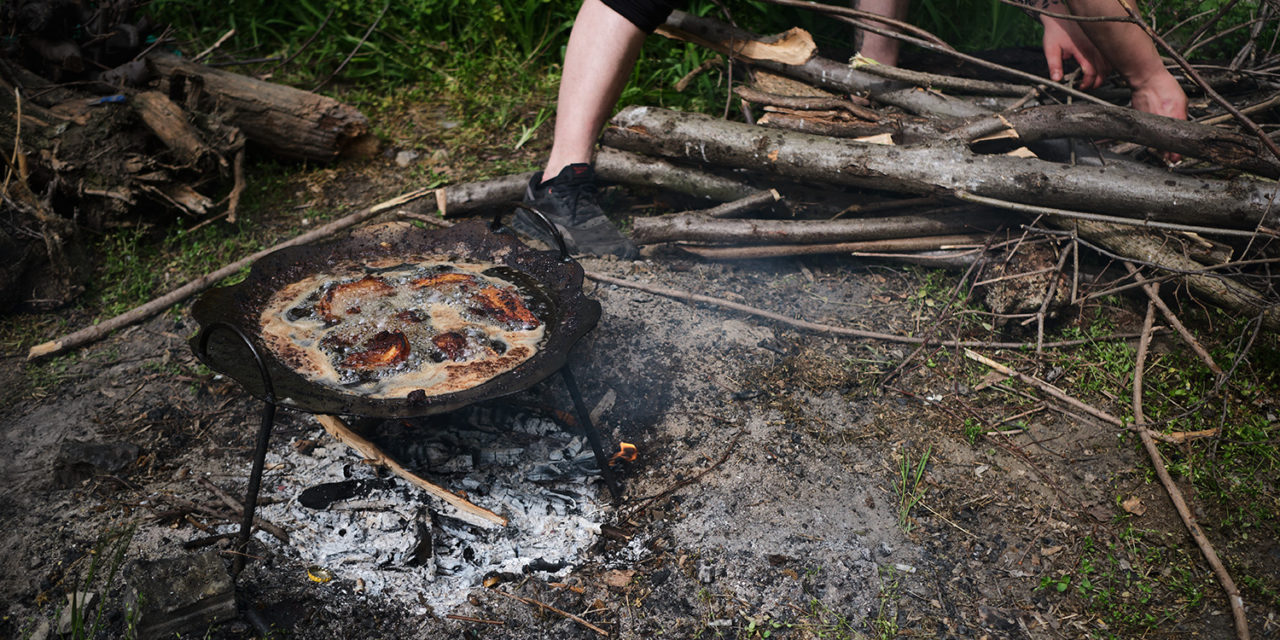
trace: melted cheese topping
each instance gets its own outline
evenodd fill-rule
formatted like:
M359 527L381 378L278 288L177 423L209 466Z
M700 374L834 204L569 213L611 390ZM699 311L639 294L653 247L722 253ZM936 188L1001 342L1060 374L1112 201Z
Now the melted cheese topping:
M279 360L316 384L367 397L380 399L403 398L420 390L428 397L471 388L514 368L536 354L545 334L545 324L539 319L534 298L501 277L503 267L489 263L458 263L424 257L415 261L381 265L346 265L287 285L275 293L259 317L262 338Z

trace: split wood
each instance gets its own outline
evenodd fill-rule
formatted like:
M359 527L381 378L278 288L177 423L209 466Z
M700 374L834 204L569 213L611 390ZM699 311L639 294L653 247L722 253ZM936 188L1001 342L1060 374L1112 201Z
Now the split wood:
M725 308L774 321L803 330L817 333L911 344L929 344L957 348L1026 349L1035 347L1034 343L999 342L963 340L942 340L877 332L804 321L754 307L711 297L653 285L646 285L587 270L584 276L593 280L689 302L695 302ZM1079 339L1044 343L1042 347L1055 348L1076 346L1097 340L1095 339ZM1115 334L1103 340L1130 339L1138 334Z
M1248 640L1250 636L1247 620L1245 616L1243 599L1231 576L1218 557L1214 548L1200 527L1166 468L1160 453L1145 425L1146 421L1143 412L1143 378L1146 355L1150 341L1156 306L1154 298L1148 302L1142 333L1135 358L1132 398L1135 422L1134 426L1157 474L1183 522L1217 577L1227 595L1232 612L1237 636L1241 640Z
M236 517L242 518L245 511L245 506L220 488L207 478L200 478L198 482L208 489L226 505L231 508ZM253 524L260 529L269 533L286 544L290 542L287 532L281 527L265 519L255 515Z
M529 598L506 593L495 589L491 590L491 592L529 605L541 608L562 616L575 622L605 637L609 637L609 633L603 629L574 614L562 610L542 602Z
M1150 432L1140 414L1135 414L1137 423L1131 428L1117 417L1078 400L1049 383L1016 371L969 349L964 349L965 356L983 364L1006 376L1015 378L1066 404L1106 423L1135 431L1142 441L1157 474L1186 527L1224 587L1236 620L1237 636L1242 640L1248 640L1249 634L1243 616L1243 602L1238 590L1190 511L1180 491L1169 475ZM1155 307L1152 303L1140 339L1138 356L1135 366L1134 398L1141 394L1142 361L1145 357L1146 346L1153 331L1152 321Z
M338 417L329 415L315 415L316 419L329 434L367 458L371 464L384 467L435 497L445 502L448 507L445 514L476 526L488 529L507 525L508 519L474 504L445 489L414 474L386 454L373 443L355 433Z
M329 223L321 227L269 248L259 251L204 276L196 279L171 292L103 322L77 331L58 339L31 347L27 356L27 360L60 354L98 340L116 330L144 320L236 273L244 267L277 250L314 241L370 219L383 212L403 205L432 193L435 189L419 189L396 197Z

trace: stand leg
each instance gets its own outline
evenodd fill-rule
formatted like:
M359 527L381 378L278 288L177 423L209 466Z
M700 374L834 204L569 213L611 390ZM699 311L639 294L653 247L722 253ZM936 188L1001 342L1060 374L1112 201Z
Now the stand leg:
M244 567L244 560L249 550L249 537L253 532L253 513L258 510L258 490L262 488L262 469L267 463L267 445L271 440L271 428L276 424L276 403L268 402L262 405L262 425L258 427L258 441L253 451L253 468L249 472L249 488L244 491L244 519L240 521L240 534L236 539L236 556L231 562L231 576L238 576Z
M601 435L591 420L569 366L567 364L560 371L575 406L575 410L584 435L588 440L601 470L601 474L612 498L615 503L621 500L622 495L604 452Z
M253 343L246 334L234 325L224 322L212 323L204 329L198 340L198 348L201 359L208 361L208 343L213 330L220 329L229 330L236 334L247 348L257 364L263 382L264 398L264 405L261 422L257 437L253 462L247 488L242 521L238 535L232 567L232 576L238 576L244 566L253 524L269 440L274 425L276 406L272 382L264 361Z

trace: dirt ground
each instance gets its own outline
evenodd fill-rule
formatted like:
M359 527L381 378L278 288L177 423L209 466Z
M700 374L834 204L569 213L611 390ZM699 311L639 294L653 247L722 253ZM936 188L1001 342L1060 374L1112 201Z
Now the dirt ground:
M986 371L945 350L917 356L885 386L880 385L913 348L806 333L746 316L625 288L588 282L586 292L604 306L602 322L576 348L571 365L592 408L610 395L599 421L609 442L635 442L640 458L621 467L626 498L616 507L595 484L606 519L593 543L564 570L501 577L495 585L469 584L461 604L446 610L362 592L355 575L314 583L273 537L255 538L249 567L236 583L240 615L207 633L219 638L272 637L495 638L784 638L941 637L949 638L1234 637L1227 602L1188 538L1135 442L1100 424L1047 410L1000 390L975 390ZM19 354L7 354L0 384L19 385L33 371L59 380L38 394L24 394L0 415L0 445L13 456L0 469L2 637L27 637L54 612L104 534L134 526L126 560L183 557L183 542L208 535L185 520L155 519L161 494L208 504L217 500L197 481L203 477L238 495L244 485L260 405L233 383L197 367L186 341L195 329L183 306L49 365L25 365ZM833 258L726 264L701 262L667 249L651 249L637 262L583 259L586 270L736 301L797 318L868 329L911 333L928 326L931 310L920 303L921 272ZM78 440L137 446L117 467L68 480L55 471L62 443ZM271 451L284 462L302 455L296 443L328 439L310 416L283 411ZM1028 410L1021 430L966 434L965 407L1011 416ZM125 627L123 580L105 583L107 638ZM1248 610L1256 638L1277 635L1276 611L1263 601ZM1250 551L1264 567L1280 567L1273 541L1255 541ZM553 378L530 395L562 402ZM281 485L287 465L267 472L266 486ZM457 490L457 476L427 472L428 477ZM1081 578L1106 586L1107 590L1081 589ZM534 601L577 616L579 623ZM371 189L353 176L354 191Z

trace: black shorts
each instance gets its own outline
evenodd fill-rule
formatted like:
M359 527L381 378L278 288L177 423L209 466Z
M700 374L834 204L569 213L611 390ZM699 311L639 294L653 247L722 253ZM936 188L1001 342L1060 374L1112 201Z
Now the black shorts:
M601 0L609 7L646 33L650 33L663 23L678 4L684 4L678 0Z

